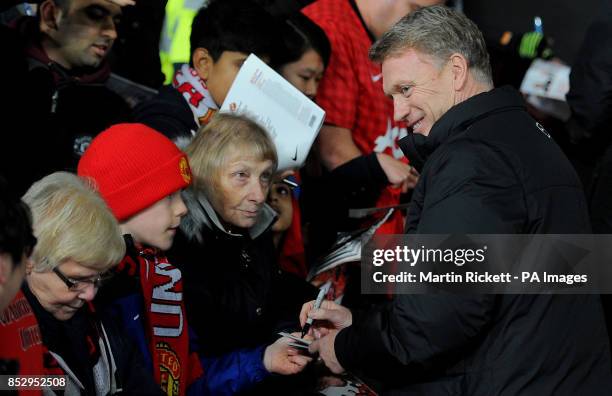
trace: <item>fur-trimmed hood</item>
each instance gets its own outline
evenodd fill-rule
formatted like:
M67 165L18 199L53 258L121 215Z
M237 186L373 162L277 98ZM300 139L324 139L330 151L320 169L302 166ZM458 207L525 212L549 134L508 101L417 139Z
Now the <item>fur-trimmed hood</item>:
M181 221L180 227L183 232L188 238L202 243L202 232L204 227L211 229L215 229L233 237L241 237L245 235L231 232L223 225L204 192L192 188L188 188L182 192L182 197L188 209L188 213ZM272 226L277 218L277 214L268 204L264 204L260 214L255 225L248 229L248 233L251 239L255 239Z

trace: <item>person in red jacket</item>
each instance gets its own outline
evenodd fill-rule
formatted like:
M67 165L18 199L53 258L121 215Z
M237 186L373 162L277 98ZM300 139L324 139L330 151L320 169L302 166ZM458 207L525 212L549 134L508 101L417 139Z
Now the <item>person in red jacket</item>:
M25 274L25 264L36 242L36 238L33 236L29 209L27 205L14 196L5 180L0 177L0 312L4 311L17 292Z
M0 345L0 374L10 375L19 374L42 374L42 353L38 325L30 307L19 289L24 277L26 263L37 240L33 235L29 210L27 206L12 194L7 183L0 177L0 337L3 341Z
M416 183L418 174L408 164L397 144L398 140L408 133L403 123L394 120L392 101L383 94L380 66L370 61L367 54L372 43L403 16L422 6L442 3L438 0L393 0L381 2L362 0L318 0L303 9L303 13L319 25L326 33L331 43L331 57L316 97L317 102L326 112L326 119L318 137L318 146L323 164L329 170L338 174L338 179L346 179L346 175L339 175L349 167L357 180L353 207L392 206L400 203L400 194L412 189ZM403 218L398 210L377 232L382 233L399 233L403 227Z

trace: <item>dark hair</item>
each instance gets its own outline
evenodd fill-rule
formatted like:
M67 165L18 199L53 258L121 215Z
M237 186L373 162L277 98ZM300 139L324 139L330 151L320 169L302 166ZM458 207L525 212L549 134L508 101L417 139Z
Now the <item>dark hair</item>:
M26 204L16 197L13 192L9 189L8 185L4 179L0 177L0 253L5 253L10 255L14 264L19 263L24 253L29 255L36 242L35 236L33 236L30 211Z
M327 67L329 61L331 50L331 46L328 38L324 31L317 24L301 13L299 12L288 17L285 21L282 34L283 40L283 50L280 54L275 66L279 67L299 60L303 54L312 49L320 55L323 61L325 67Z
M54 3L64 12L68 12L72 0L53 0Z
M216 62L224 51L234 51L248 54L253 53L260 57L265 56L274 59L280 46L279 33L280 25L270 14L261 7L248 0L211 0L208 5L199 10L193 21L190 39L191 55L198 48L206 48L213 59Z

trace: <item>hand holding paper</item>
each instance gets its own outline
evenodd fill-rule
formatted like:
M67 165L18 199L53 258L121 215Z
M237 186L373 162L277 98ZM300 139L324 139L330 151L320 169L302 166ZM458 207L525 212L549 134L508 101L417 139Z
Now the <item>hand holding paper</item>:
M569 118L570 114L569 106L566 102L565 96L569 90L569 83L570 67L556 62L537 59L531 64L521 84L520 91L527 96L526 101L545 114L551 115L565 121Z
M292 338L284 337L280 338L272 344L267 347L264 353L263 363L265 368L271 373L286 375L296 374L304 369L304 368L312 359L311 357L301 354L296 350L291 347L292 339L300 338L285 332Z

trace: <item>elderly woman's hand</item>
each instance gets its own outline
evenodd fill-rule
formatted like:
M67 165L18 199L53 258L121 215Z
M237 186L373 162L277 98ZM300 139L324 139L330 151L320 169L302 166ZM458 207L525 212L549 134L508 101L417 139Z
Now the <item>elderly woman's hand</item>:
M303 370L308 363L313 359L302 354L294 348L288 345L292 340L283 336L266 348L263 361L265 367L268 372L273 373L287 375L298 373ZM294 335L299 337L300 333L295 333Z

